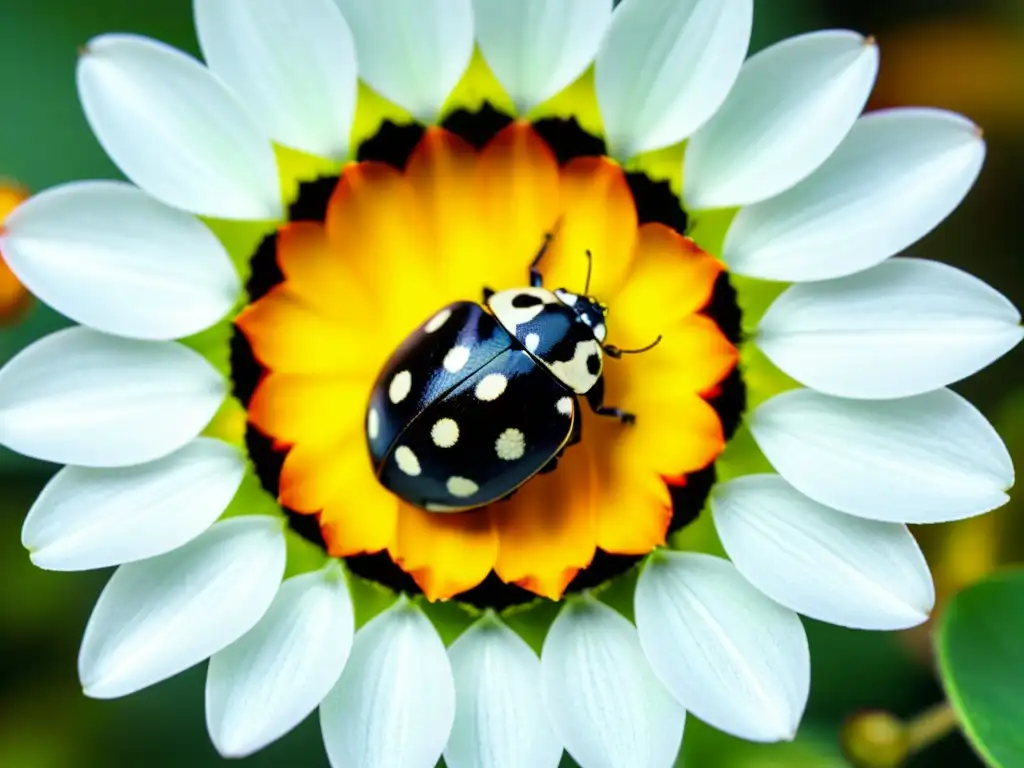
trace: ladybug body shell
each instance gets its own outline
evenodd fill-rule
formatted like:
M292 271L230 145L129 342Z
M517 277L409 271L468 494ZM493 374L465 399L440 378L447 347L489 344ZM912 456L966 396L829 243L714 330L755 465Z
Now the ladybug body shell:
M505 497L550 463L578 430L577 389L558 376L551 367L577 358L575 341L569 357L565 341L568 318L558 309L544 313L547 317L519 315L513 327L502 313L512 308L510 294L538 289L520 289L492 295L488 310L475 302L459 302L446 306L412 332L385 363L373 387L367 411L366 434L374 472L383 485L405 501L433 512L455 512L479 507ZM582 374L573 379L584 385Z

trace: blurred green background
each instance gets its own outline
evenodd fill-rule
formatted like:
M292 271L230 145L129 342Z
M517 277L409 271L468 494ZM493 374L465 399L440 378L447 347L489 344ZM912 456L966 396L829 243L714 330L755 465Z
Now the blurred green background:
M879 38L883 64L872 108L911 104L951 108L967 114L985 129L990 151L980 181L963 206L913 253L963 267L999 288L1019 306L1024 306L1024 269L1020 267L1024 177L1024 0L757 0L754 50L792 34L825 27L848 27ZM199 668L124 700L86 700L77 684L76 651L91 605L109 574L55 574L34 569L19 544L21 519L54 468L3 452L0 460L0 768L223 765L206 738L202 707L204 669ZM75 96L74 71L77 47L101 31L130 31L150 35L196 53L189 0L0 0L0 174L34 191L66 180L118 176L89 132ZM687 768L826 768L844 765L835 745L842 719L861 708L884 708L909 717L942 698L933 673L928 627L901 634L854 632L808 622L813 656L812 696L805 723L796 745L748 745L722 737L692 720L687 727ZM941 601L954 591L1005 563L1024 560L1021 530L1023 495L1006 508L977 520L916 530L936 575ZM1024 346L958 388L997 424L1019 465L1024 465ZM326 766L315 716L285 739L244 763L253 766ZM43 306L33 306L19 323L0 329L0 364L33 339L66 322ZM917 756L911 766L976 766L981 764L957 735Z

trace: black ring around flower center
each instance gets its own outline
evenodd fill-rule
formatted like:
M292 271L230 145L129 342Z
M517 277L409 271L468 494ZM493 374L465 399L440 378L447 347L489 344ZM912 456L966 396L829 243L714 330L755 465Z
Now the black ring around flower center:
M653 180L641 173L625 174L635 202L639 224L659 222L685 235L689 220L668 182ZM583 130L575 119L545 119L534 122L532 128L548 143L560 164L581 156L604 156L606 149L603 140ZM426 129L418 124L398 125L386 121L378 132L358 148L357 159L384 162L402 171ZM684 484L668 485L672 506L671 532L693 523L702 510L717 476L713 465L686 476ZM456 111L441 124L479 150L513 119L487 104L479 112ZM412 578L394 563L386 551L370 555L360 555L344 558L352 572L398 591L415 594L421 591ZM245 442L261 483L274 498L278 498L280 474L288 451L275 449L273 440L248 424ZM236 328L231 341L231 370L235 397L247 408L263 371L244 335ZM454 599L480 607L504 608L538 599L535 594L517 586L504 583L492 572L480 585L458 595ZM717 279L711 300L701 312L710 317L733 344L740 342L741 315L734 290L725 272ZM260 298L285 279L277 263L277 236L267 236L251 258L251 276L246 286L251 302ZM746 405L746 387L737 367L708 400L720 418L727 439L732 438ZM335 176L301 184L298 197L289 210L289 221L323 221L339 177ZM590 566L580 571L568 587L569 592L595 587L631 569L642 559L638 556L611 554L598 549ZM293 530L309 540L324 547L317 517L285 509Z

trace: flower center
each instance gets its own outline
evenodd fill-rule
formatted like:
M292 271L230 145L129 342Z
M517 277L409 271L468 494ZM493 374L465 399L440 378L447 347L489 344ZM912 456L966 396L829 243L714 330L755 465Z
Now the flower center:
M347 560L353 572L399 590L497 608L598 585L622 572L698 515L715 480L714 462L737 425L745 404L745 389L735 364L741 314L722 266L686 239L687 217L668 183L624 171L604 156L604 143L571 120L551 119L519 124L487 105L480 112L455 111L438 130L386 122L339 176L304 183L289 211L291 222L264 240L251 259L250 306L238 317L231 358L235 394L249 411L246 444L264 488L280 502L297 532ZM627 348L663 335L666 341L650 352L605 364L606 404L629 405L638 418L635 426L594 416L580 397L581 444L566 448L555 469L531 479L507 500L459 514L424 513L391 497L374 478L366 445L366 401L382 364L413 330L452 300L479 301L485 286L500 290L528 284L528 262L557 220L550 287L582 288L587 251L592 252L596 298L609 305L609 342ZM493 424L503 436L515 425ZM453 450L451 436L436 446Z

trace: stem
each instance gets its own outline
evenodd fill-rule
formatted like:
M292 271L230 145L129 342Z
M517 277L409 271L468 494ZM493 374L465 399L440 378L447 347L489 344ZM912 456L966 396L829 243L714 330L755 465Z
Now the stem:
M908 740L909 753L914 755L950 734L959 727L958 717L948 701L944 701L918 715L906 723L906 733Z

